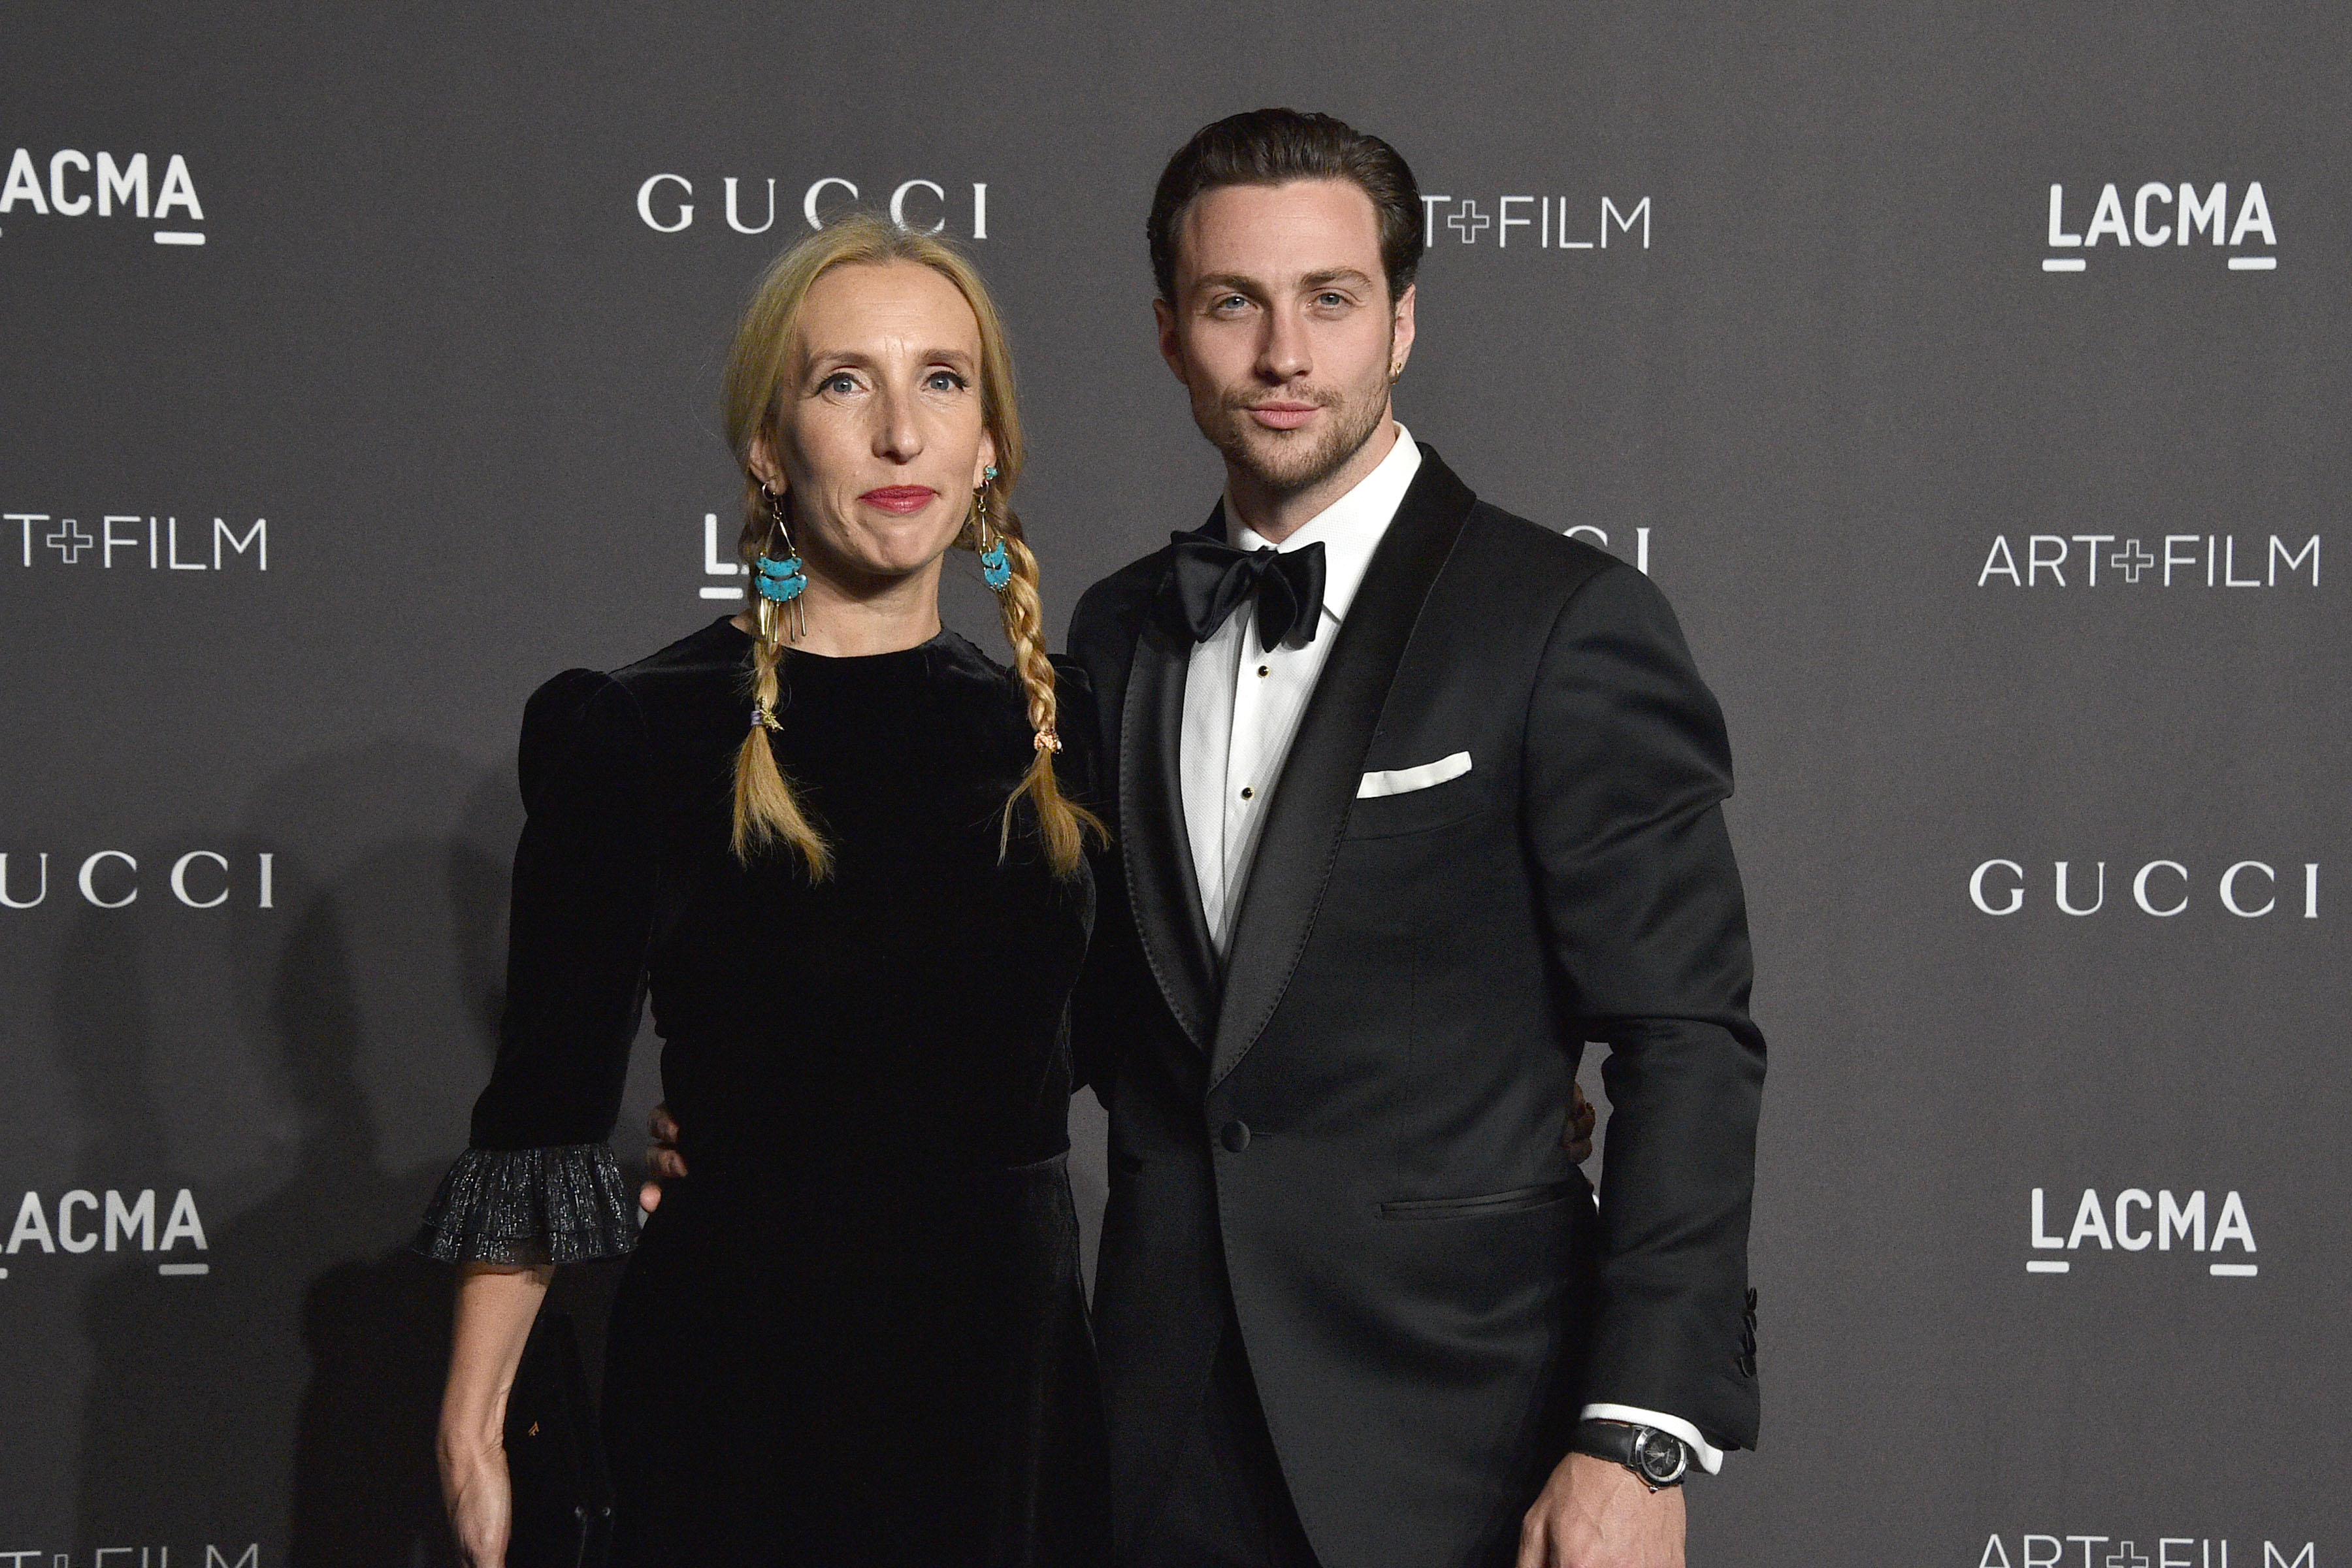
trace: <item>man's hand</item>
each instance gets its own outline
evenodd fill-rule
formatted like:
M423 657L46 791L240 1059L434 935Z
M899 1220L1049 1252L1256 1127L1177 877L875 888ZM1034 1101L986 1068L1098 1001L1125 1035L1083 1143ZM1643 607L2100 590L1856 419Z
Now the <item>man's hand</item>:
M1580 1165L1591 1157L1594 1149L1593 1137L1596 1125L1596 1112L1586 1098L1580 1084L1572 1082L1570 1102L1564 1125L1562 1141L1571 1161Z
M1539 1497L1524 1518L1517 1568L1684 1568L1685 1505L1680 1486L1653 1492L1628 1469L1616 1462L1581 1454L1570 1454L1554 1471Z
M656 1105L648 1121L648 1134L654 1141L646 1152L647 1179L641 1186L638 1199L641 1208L649 1215L656 1210L662 1198L662 1181L685 1179L688 1168L677 1147L679 1128L664 1103Z

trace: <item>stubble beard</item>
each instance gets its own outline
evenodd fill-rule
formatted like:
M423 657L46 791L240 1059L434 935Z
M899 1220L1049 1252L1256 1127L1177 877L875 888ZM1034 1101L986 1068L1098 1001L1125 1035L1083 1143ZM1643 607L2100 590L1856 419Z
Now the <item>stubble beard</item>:
M1344 468L1378 432L1388 408L1386 381L1356 399L1337 389L1309 387L1279 392L1282 400L1310 403L1328 411L1330 417L1318 421L1320 432L1269 430L1251 419L1249 408L1271 395L1264 387L1223 393L1209 407L1194 403L1195 424L1232 466L1275 496L1287 498L1315 488Z

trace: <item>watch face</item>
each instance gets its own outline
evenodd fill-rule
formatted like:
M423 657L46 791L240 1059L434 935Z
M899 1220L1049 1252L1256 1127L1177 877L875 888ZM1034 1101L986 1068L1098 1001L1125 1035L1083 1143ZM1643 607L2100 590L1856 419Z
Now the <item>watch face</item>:
M1643 1473L1653 1480L1663 1484L1678 1479L1687 1464L1686 1451L1680 1440L1665 1433L1646 1429L1637 1434L1634 1451L1637 1463Z

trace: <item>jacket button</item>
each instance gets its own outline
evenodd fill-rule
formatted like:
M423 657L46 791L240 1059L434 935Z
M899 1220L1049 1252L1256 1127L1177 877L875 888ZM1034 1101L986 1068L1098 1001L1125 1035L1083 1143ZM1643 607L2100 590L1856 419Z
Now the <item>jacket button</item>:
M1252 1134L1246 1124L1241 1121L1234 1120L1225 1124L1220 1134L1220 1141L1226 1151L1237 1153L1246 1149L1250 1142Z

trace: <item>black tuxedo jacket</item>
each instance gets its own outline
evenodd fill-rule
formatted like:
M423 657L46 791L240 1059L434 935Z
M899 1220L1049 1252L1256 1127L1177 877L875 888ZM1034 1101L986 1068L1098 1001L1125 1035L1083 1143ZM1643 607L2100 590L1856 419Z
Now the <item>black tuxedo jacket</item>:
M1202 911L1180 797L1178 745L1191 643L1171 607L1164 549L1097 584L1076 608L1070 644L1097 690L1116 845L1101 865L1102 910L1072 1020L1081 1062L1110 1111L1111 1170L1095 1308L1110 1417L1115 1504L1124 1544L1147 1537L1180 1440L1201 1404L1229 1291L1286 1481L1325 1568L1508 1563L1521 1514L1561 1456L1580 1405L1598 1399L1683 1415L1724 1447L1752 1446L1758 1419L1745 1258L1765 1045L1747 1015L1751 967L1741 888L1718 806L1732 788L1725 727L1664 599L1643 575L1590 547L1481 503L1429 448L1340 627L1269 807L1226 963L1215 957ZM1564 1109L1586 1039L1609 1041L1607 1178L1600 1206L1561 1146ZM1467 751L1472 771L1429 788L1358 800L1363 773L1412 767Z

